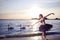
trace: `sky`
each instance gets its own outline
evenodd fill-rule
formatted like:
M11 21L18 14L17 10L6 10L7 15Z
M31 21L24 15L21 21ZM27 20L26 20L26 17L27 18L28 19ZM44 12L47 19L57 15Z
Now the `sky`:
M55 15L52 15L47 18L57 18L55 17L60 18L60 0L0 0L0 19L27 19L34 18L38 18L39 13L40 14L43 14L44 16L50 13L55 13Z

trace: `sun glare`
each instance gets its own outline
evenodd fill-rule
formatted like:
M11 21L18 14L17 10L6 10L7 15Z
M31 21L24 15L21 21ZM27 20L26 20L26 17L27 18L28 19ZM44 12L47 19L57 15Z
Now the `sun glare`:
M35 5L33 6L29 9L27 13L28 13L29 16L34 17L38 17L38 16L40 13L43 14L43 12L42 8L41 8L38 6Z
M41 40L41 36L34 36L36 37L31 37L31 39L36 40Z

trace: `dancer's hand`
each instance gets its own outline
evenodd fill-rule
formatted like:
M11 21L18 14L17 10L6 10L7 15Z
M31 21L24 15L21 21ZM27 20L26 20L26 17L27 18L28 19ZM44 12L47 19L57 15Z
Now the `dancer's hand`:
M56 14L52 13L50 13L54 15Z

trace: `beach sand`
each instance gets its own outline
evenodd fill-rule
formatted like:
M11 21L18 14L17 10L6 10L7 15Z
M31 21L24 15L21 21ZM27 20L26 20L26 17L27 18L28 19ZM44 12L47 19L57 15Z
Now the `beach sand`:
M1 40L43 40L41 38L37 38L31 37L20 37L16 38L8 38L0 39ZM47 40L60 40L60 38L50 38Z
M0 38L0 40L42 40L41 36L32 36L30 37L17 37L5 38ZM60 37L58 36L56 36L52 37L54 36L50 37L52 36L47 36L47 39L50 40L60 40Z
M41 33L29 33L31 34L27 33L29 34L20 34L8 35L0 35L0 40L42 40L41 35ZM57 34L57 35L54 34L55 32L53 34L49 33L51 34L47 33L46 38L49 40L60 40L60 35Z

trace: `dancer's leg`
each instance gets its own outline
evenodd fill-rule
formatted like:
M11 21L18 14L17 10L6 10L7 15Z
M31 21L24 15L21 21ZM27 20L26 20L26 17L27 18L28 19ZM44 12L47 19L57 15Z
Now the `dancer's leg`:
M46 32L42 32L42 40L46 40Z

